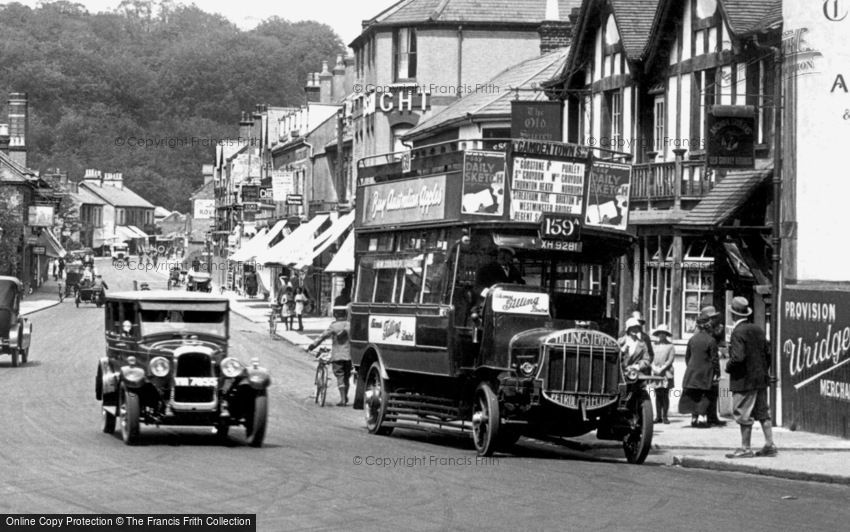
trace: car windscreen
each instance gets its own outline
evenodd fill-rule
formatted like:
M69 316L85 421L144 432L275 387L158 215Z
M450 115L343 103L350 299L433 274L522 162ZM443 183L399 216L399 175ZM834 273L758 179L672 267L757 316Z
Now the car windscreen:
M188 333L205 334L226 337L226 313L215 311L183 310L142 310L140 315L141 327L141 332L143 336L165 333Z
M10 308L13 304L15 296L17 292L16 286L12 283L0 283L0 305L4 308Z

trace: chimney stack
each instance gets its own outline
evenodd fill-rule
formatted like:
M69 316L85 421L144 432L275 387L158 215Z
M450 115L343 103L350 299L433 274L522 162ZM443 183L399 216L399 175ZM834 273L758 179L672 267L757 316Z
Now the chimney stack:
M332 103L334 79L333 81L334 75L329 70L328 61L322 61L322 70L319 75L320 91L320 103L327 104Z
M538 32L540 39L540 54L544 55L562 48L570 46L572 25L569 21L561 20L558 5L558 0L547 0L546 11L544 20L538 28Z
M96 169L86 169L84 176L84 181L100 185L102 183L101 176L101 172Z
M308 73L307 84L305 88L306 99L307 103L316 103L320 101L321 95L321 89L318 78L319 74L317 73Z
M347 95L346 86L346 68L344 63L343 54L337 54L336 63L333 69L333 81L332 88L331 103L336 103L338 102Z
M242 111L239 126L239 140L243 142L247 142L251 136L253 125L253 121L248 113Z
M0 124L0 150L3 154L8 155L9 153L10 136L9 133L9 124Z
M18 164L27 168L27 151L28 117L28 101L27 94L22 92L16 92L9 95L8 106L9 130L9 147L8 152L11 159Z
M213 180L214 172L214 168L212 164L203 164L202 167L203 182L204 186Z

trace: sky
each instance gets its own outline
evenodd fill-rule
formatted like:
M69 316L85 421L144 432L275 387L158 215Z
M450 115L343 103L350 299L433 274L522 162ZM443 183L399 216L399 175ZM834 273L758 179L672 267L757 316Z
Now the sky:
M264 0L198 0L194 1L176 0L177 4L195 4L205 11L223 15L243 29L251 29L259 22L271 16L277 16L291 21L312 20L327 24L339 34L345 44L349 43L360 33L362 20L373 17L388 7L394 4L396 0ZM113 10L121 0L70 0L85 6L90 13ZM39 0L15 0L22 4L35 7L39 4ZM0 0L0 4L12 3L9 0Z

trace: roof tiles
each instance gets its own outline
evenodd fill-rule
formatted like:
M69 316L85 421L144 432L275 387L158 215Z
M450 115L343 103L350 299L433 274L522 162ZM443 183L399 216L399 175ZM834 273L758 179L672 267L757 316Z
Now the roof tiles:
M544 21L547 1L542 0L403 0L375 17L369 22L380 24L396 24L430 22L447 22L534 23ZM567 20L570 10L580 5L581 0L558 0L560 20Z

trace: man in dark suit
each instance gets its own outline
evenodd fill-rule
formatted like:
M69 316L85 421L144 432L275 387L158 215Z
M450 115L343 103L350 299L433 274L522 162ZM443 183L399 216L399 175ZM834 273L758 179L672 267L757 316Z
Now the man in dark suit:
M503 283L512 284L526 284L520 273L513 264L513 260L515 256L515 252L512 248L504 246L499 246L497 254L497 260L487 264L477 271L476 278L476 284L477 294L480 295L484 289L488 288L495 284Z
M729 350L730 359L725 370L730 374L730 389L733 394L733 415L740 428L742 445L732 453L725 455L729 458L747 458L755 456L776 456L777 450L773 440L770 409L767 400L767 388L770 382L769 370L771 363L770 348L762 328L748 321L752 311L745 297L734 297L729 309L733 317L737 318L731 334ZM765 438L765 446L754 454L751 448L751 438L754 421L759 421Z

